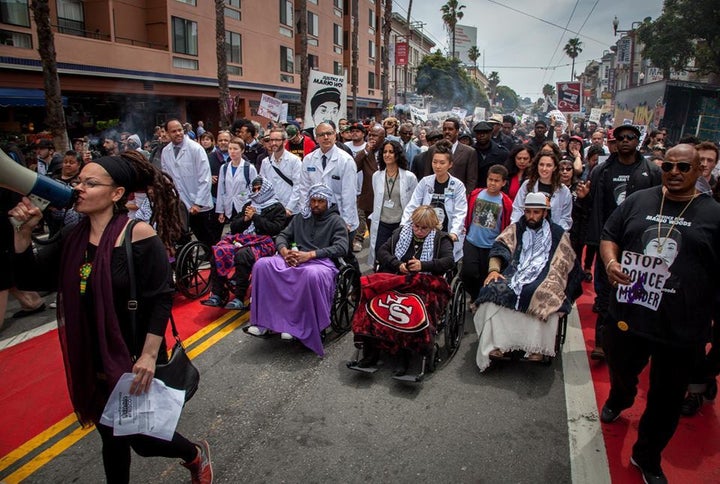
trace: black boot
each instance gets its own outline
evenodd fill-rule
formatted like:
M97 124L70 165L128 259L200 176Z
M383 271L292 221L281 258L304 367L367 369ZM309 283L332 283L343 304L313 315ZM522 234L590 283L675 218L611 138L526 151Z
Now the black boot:
M681 415L686 416L694 416L698 412L701 407L703 403L703 393L688 393L684 401L681 406Z
M371 368L376 366L379 359L379 355L380 351L376 346L368 341L366 341L363 346L363 358L358 362L357 366L360 368Z

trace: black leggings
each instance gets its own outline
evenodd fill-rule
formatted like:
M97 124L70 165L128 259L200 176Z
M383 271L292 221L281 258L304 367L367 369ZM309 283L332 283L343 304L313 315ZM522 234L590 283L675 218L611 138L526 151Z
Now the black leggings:
M138 455L145 457L157 456L175 458L179 458L186 462L192 461L197 455L197 446L175 431L171 442L143 435L113 436L113 428L98 423L96 427L101 437L103 445L102 450L103 462L106 478L108 484L128 484L131 458L130 451L131 447Z

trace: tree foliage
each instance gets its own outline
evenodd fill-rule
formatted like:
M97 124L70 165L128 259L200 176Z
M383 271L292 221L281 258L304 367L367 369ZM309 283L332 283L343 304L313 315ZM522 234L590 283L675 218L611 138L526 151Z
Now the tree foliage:
M519 97L515 91L507 86L501 85L496 88L496 101L502 103L504 113L514 111L518 108L520 102Z
M474 67L477 68L477 61L481 56L481 54L477 46L474 45L469 48L468 52L468 56L469 60L473 63Z
M418 94L432 95L434 104L442 110L451 108L455 106L470 110L475 106L488 106L487 96L482 88L478 83L471 79L467 72L461 67L458 59L446 58L439 50L432 54L425 56L418 67L416 85Z
M543 96L548 96L552 97L556 94L555 90L555 86L554 86L550 84L545 84L542 89Z
M571 80L574 80L575 76L575 72L574 70L575 64L575 60L582 51L582 42L577 38L571 38L568 42L564 47L564 52L570 57L572 61L571 74Z
M498 86L500 82L499 72L493 70L487 78L490 91L490 98L494 104L495 101L496 93Z
M643 56L649 58L655 67L663 69L664 75L668 79L670 69L693 71L703 74L713 74L717 80L720 75L720 6L717 0L665 0L662 14L654 21L645 21L637 30L637 37L645 45ZM695 62L693 69L688 67L694 58Z

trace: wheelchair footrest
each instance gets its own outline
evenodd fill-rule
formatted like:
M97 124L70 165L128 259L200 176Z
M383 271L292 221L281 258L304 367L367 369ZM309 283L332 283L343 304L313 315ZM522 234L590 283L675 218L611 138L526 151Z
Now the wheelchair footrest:
M424 380L425 373L415 375L413 374L393 375L392 378L398 381L413 383L418 383Z
M378 366L372 367L362 367L358 366L357 362L347 362L347 368L356 371L367 374L373 374L379 370Z

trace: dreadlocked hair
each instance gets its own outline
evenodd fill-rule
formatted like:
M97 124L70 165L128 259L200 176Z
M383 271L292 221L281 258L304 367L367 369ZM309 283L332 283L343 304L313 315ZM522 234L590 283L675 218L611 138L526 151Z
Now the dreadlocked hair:
M131 162L137 173L137 189L146 191L152 207L152 212L150 224L154 226L160 239L168 250L172 252L176 243L181 237L183 232L179 206L180 200L174 184L169 176L154 166L140 153L136 151L125 151L119 155Z

